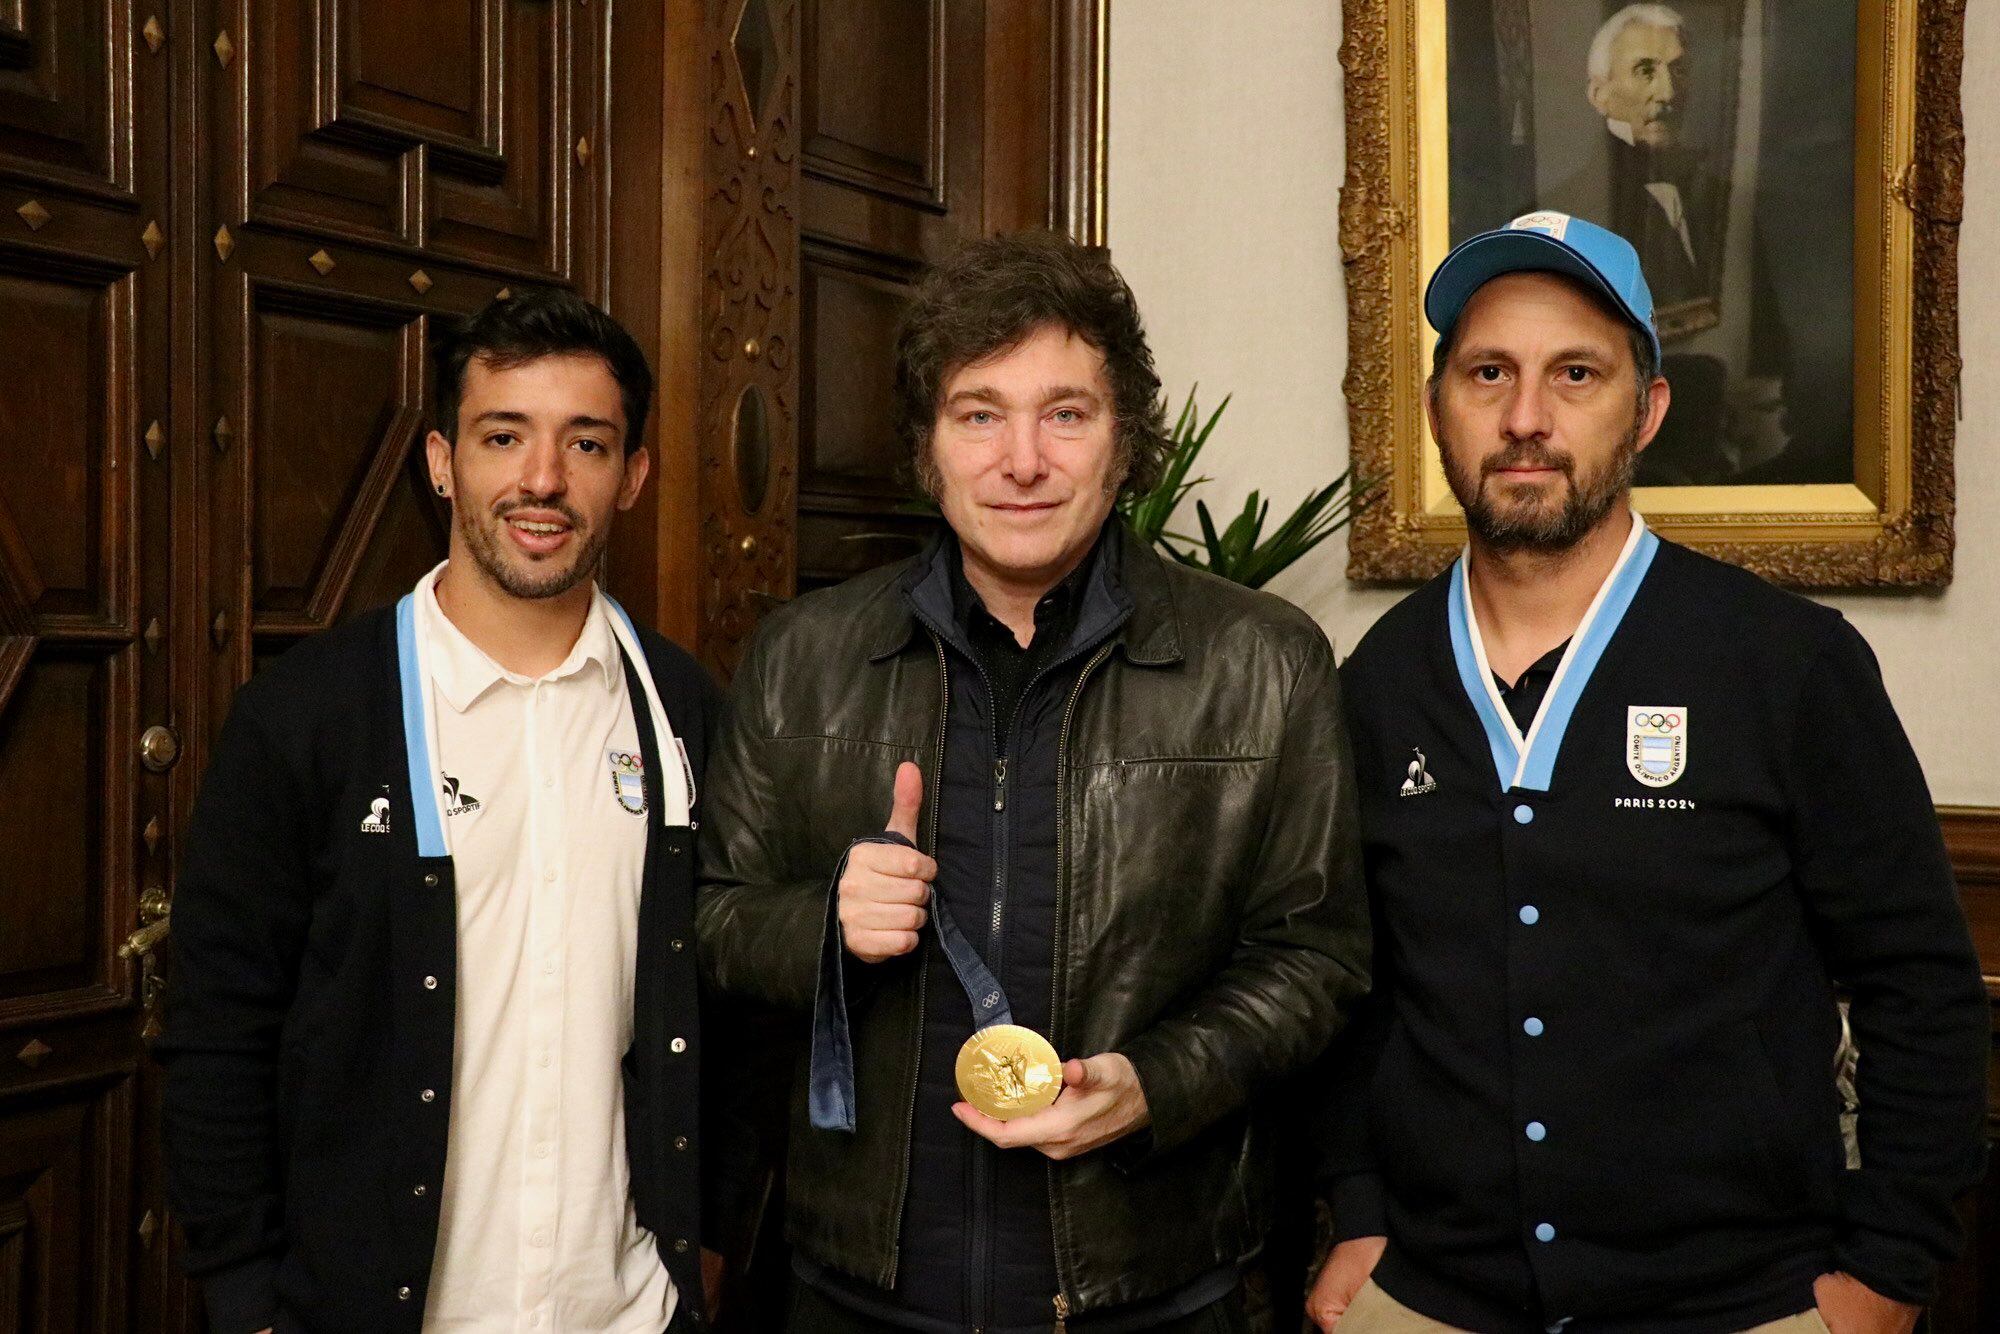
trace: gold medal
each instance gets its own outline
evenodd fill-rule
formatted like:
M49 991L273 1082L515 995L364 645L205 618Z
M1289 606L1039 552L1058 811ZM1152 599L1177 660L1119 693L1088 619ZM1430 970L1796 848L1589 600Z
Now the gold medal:
M1013 1024L995 1024L976 1031L962 1047L955 1064L956 1083L963 1097L982 1113L999 1120L1007 1120L1044 1109L1054 1102L1062 1086L1062 1062L1050 1041L1031 1029Z

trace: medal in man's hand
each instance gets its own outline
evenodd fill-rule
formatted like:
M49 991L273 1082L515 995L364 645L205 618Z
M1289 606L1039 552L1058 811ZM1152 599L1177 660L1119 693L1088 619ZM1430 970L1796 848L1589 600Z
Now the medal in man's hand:
M963 1044L955 1064L956 1081L962 1097L982 1114L1004 1121L1042 1110L1054 1102L1063 1085L1062 1062L1051 1043L1030 1028L1001 1022L978 1030Z

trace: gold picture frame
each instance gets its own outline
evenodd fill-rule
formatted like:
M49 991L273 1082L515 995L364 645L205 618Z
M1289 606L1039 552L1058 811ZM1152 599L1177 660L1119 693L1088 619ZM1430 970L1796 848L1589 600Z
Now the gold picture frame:
M1956 253L1965 152L1960 109L1964 0L1859 0L1855 50L1852 482L1641 486L1634 502L1659 532L1786 584L1807 588L1944 586L1952 577L1954 500L1953 444L1958 374ZM1446 567L1464 542L1464 519L1450 496L1421 408L1434 337L1421 315L1423 283L1449 248L1446 0L1343 0L1347 171L1340 209L1340 241L1348 277L1350 349L1345 388L1356 472L1384 480L1379 497L1356 516L1350 538L1349 579L1393 582L1425 579Z

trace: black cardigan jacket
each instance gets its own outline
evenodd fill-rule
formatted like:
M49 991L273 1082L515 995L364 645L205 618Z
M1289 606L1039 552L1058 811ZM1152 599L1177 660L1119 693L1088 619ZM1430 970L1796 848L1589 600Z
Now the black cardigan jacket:
M1568 1319L1568 1334L1736 1331L1811 1307L1813 1278L1839 1267L1890 1297L1920 1302L1960 1240L1951 1200L1980 1177L1988 1006L1929 794L1865 642L1838 614L1665 541L1600 658L1584 673L1568 719L1542 718L1554 761L1546 786L1505 786L1454 653L1449 574L1417 591L1377 622L1342 668L1354 740L1364 850L1377 928L1377 991L1350 1039L1329 1053L1321 1142L1339 1236L1388 1233L1377 1282L1406 1305L1458 1327L1529 1334ZM1859 1169L1845 1169L1833 1067L1842 1032L1834 988L1847 988L1859 1052ZM1650 786L1634 775L1633 712L1665 712L1685 726L1676 775Z
M187 1234L186 1268L203 1280L215 1334L262 1330L419 1331L437 1232L452 1088L457 921L452 860L419 857L402 724L393 608L364 615L291 651L239 691L192 815L174 915L176 970L158 1056L166 1068L164 1130L171 1203ZM650 822L639 921L634 1042L624 1061L628 1154L637 1213L690 1307L700 1307L699 1042L692 907L693 837ZM719 698L705 671L677 646L640 630L665 712L699 776ZM634 663L625 667L647 773L665 772ZM364 833L360 824L378 797L389 800L389 835Z

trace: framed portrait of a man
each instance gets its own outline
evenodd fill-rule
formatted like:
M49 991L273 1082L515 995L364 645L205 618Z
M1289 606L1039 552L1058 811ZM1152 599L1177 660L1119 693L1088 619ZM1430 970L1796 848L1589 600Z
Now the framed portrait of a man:
M1940 0L1345 0L1349 166L1340 222L1350 293L1349 405L1356 468L1386 481L1385 496L1355 521L1348 573L1357 579L1416 579L1443 567L1463 540L1463 527L1423 420L1419 398L1432 339L1419 314L1423 280L1453 244L1526 213L1553 210L1605 225L1634 244L1652 292L1672 408L1636 471L1637 505L1660 530L1792 584L1936 586L1950 579L1952 541L1951 447L1956 366L1956 208L1964 160L1957 105L1963 10Z

